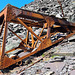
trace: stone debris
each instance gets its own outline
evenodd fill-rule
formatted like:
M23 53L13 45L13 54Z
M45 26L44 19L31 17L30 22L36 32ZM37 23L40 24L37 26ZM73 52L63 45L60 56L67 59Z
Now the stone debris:
M75 70L74 70L70 72L70 75L75 75Z
M73 63L71 61L74 59L70 59L73 58L75 57L70 57L69 56L70 60L68 58L68 56L66 56L63 62L56 62L50 63L48 59L46 62L42 60L39 62L35 64L29 68L22 72L27 75L31 74L29 75L72 75L72 73L74 73L75 68L75 64L71 65L69 62ZM62 55L62 57L63 57L63 56ZM51 58L50 57L50 59L51 59ZM20 73L20 75L21 75L21 74Z
M17 74L17 71L21 70L21 67L23 69L23 67L25 68L25 65L24 66L16 67L16 68L14 68L13 70L11 70L9 75L14 75L15 74L16 75L16 74L18 75L72 75L74 73L74 70L75 70L75 58L73 56L59 56L59 55L51 56L51 57L49 57L50 55L47 55L47 57L45 57L44 61L42 60L41 61L35 64L22 72L20 74ZM58 59L59 58L59 59L65 58L65 59L63 59L63 61L57 61L57 60L53 62L50 62L51 59L56 59L57 58ZM33 63L33 61L36 61L34 59L36 59L36 57L34 57L34 59L32 59L32 63ZM27 63L27 64L31 64L31 63ZM46 51L45 53L49 51ZM38 57L38 59L40 58ZM48 60L46 60L47 58ZM42 55L41 55L42 56ZM32 58L32 57L31 57Z
M28 4L26 4L26 5L22 7L22 9L31 10L32 11L41 13L49 15L55 15L57 17L62 18L63 17L62 14L60 6L58 2L56 1L58 0L34 0L34 1ZM74 15L75 11L74 12L75 8L75 2L72 0L60 0L62 5L63 11L65 15L65 18L68 18L66 19L72 22L75 22L75 13Z
M65 56L56 56L48 61L52 62L62 62L65 58Z
M40 74L41 73L41 69L37 69L36 72L36 74Z
M55 73L52 71L47 72L45 75L51 75Z

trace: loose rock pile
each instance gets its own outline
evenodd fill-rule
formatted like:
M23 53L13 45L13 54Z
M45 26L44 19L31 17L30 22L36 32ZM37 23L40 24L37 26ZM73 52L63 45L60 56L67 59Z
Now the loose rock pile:
M57 17L62 18L62 14L60 6L58 2L56 1L58 0L34 0L34 2L32 2L22 7L22 9L30 10L33 11L45 14L50 15L55 15ZM74 22L75 22L75 1L73 0L60 0L62 5L63 10L65 15L65 18L67 18L67 20Z

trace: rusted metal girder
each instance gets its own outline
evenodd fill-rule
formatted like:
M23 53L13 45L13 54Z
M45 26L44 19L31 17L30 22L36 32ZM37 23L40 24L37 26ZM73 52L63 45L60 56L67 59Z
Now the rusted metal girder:
M51 15L51 16L38 13L26 10L20 9L16 7L9 4L1 11L0 16L0 25L2 25L1 29L0 30L0 35L1 33L0 37L2 34L1 34L3 30L4 27L3 41L2 44L2 49L0 46L0 69L3 69L8 67L19 62L28 57L38 52L39 51L40 51L53 45L63 40L64 39L66 39L75 34L75 23L68 22L67 20L62 18L62 19L56 17ZM5 51L6 42L7 32L8 29L21 40L21 42L18 47L12 49L8 51ZM8 23L12 23L21 24L28 30L27 36L24 40L20 38L17 34L10 29L8 27ZM25 51L21 53L23 53L23 55L22 56L18 54L17 58L15 59L14 60L12 56L11 58L5 55L5 54L9 55L7 54L11 52L16 50L19 49L17 50L21 49ZM52 36L56 36L58 33L62 33L60 32L65 33L67 34L67 35L63 37L62 37L59 39L54 41L51 39L55 37ZM41 32L40 32L39 36L35 34L32 30L32 27L35 27L42 28ZM29 36L29 31L31 34L31 41L30 40L28 34ZM42 34L44 33L44 29L45 29L47 30L46 34ZM73 31L68 34L68 30L69 32L70 30ZM35 35L36 39L35 41L34 37ZM68 28L69 26L70 28L70 29ZM31 46L30 44L31 43ZM28 54L25 54L26 53Z
M22 22L22 19L21 21L18 17L17 20L23 25L25 26L23 27L26 27L28 31L29 31L35 36L42 42L41 38L34 33L26 24Z

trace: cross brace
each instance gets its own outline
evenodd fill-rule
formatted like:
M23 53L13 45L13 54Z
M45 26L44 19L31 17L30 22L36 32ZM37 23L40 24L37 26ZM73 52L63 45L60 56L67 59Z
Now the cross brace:
M53 45L61 41L70 37L75 34L75 23L68 22L67 20L62 18L62 19L56 17L51 15L49 16L50 15L46 15L30 11L21 9L18 8L9 4L10 5L8 5L4 8L5 9L1 11L0 16L0 23L1 27L0 32L0 36L1 36L3 32L3 28L4 28L4 32L3 37L2 48L1 46L1 42L0 45L0 69L3 69L8 67L12 65L17 63L17 62L21 61L26 58L38 52L39 51L40 51ZM7 52L5 48L6 46L6 42L7 32L8 34L7 30L10 29L8 30L12 32L12 34L13 34L21 40L21 42L18 47L12 49L8 51ZM8 23L9 24L11 23L20 24L24 26L27 30L28 31L27 36L24 40L14 32L13 32L11 28L8 28ZM20 53L16 55L18 56L13 56L17 58L16 59L12 57L6 56L7 55L11 52L17 50L22 50L20 49L24 50ZM38 36L36 33L34 33L32 29L33 27L37 27L42 29L41 30L39 34ZM56 38L56 35L57 37L59 33L60 34L63 33L63 36L65 32L67 34L64 36L59 37L61 38ZM31 40L29 37L29 33L31 33ZM68 31L72 30L71 31L71 32ZM22 53L24 54L21 54Z

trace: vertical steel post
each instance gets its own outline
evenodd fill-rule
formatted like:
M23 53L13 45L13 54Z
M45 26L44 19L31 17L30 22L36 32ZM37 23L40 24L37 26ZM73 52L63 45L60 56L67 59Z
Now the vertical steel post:
M47 38L51 37L50 36L51 26L51 22L49 17L46 17L45 19L48 25L47 34Z
M47 38L50 38L50 33L51 29L49 25L48 24L47 34Z
M2 49L2 54L1 52L2 59L4 56L5 50L6 38L7 34L7 30L8 26L6 21L5 24L5 25L3 38Z
M51 29L51 28L55 22L54 21L51 17L46 16L45 19L48 25L47 36L48 39L50 37Z
M26 42L26 46L28 44L29 38L29 31L27 30Z

